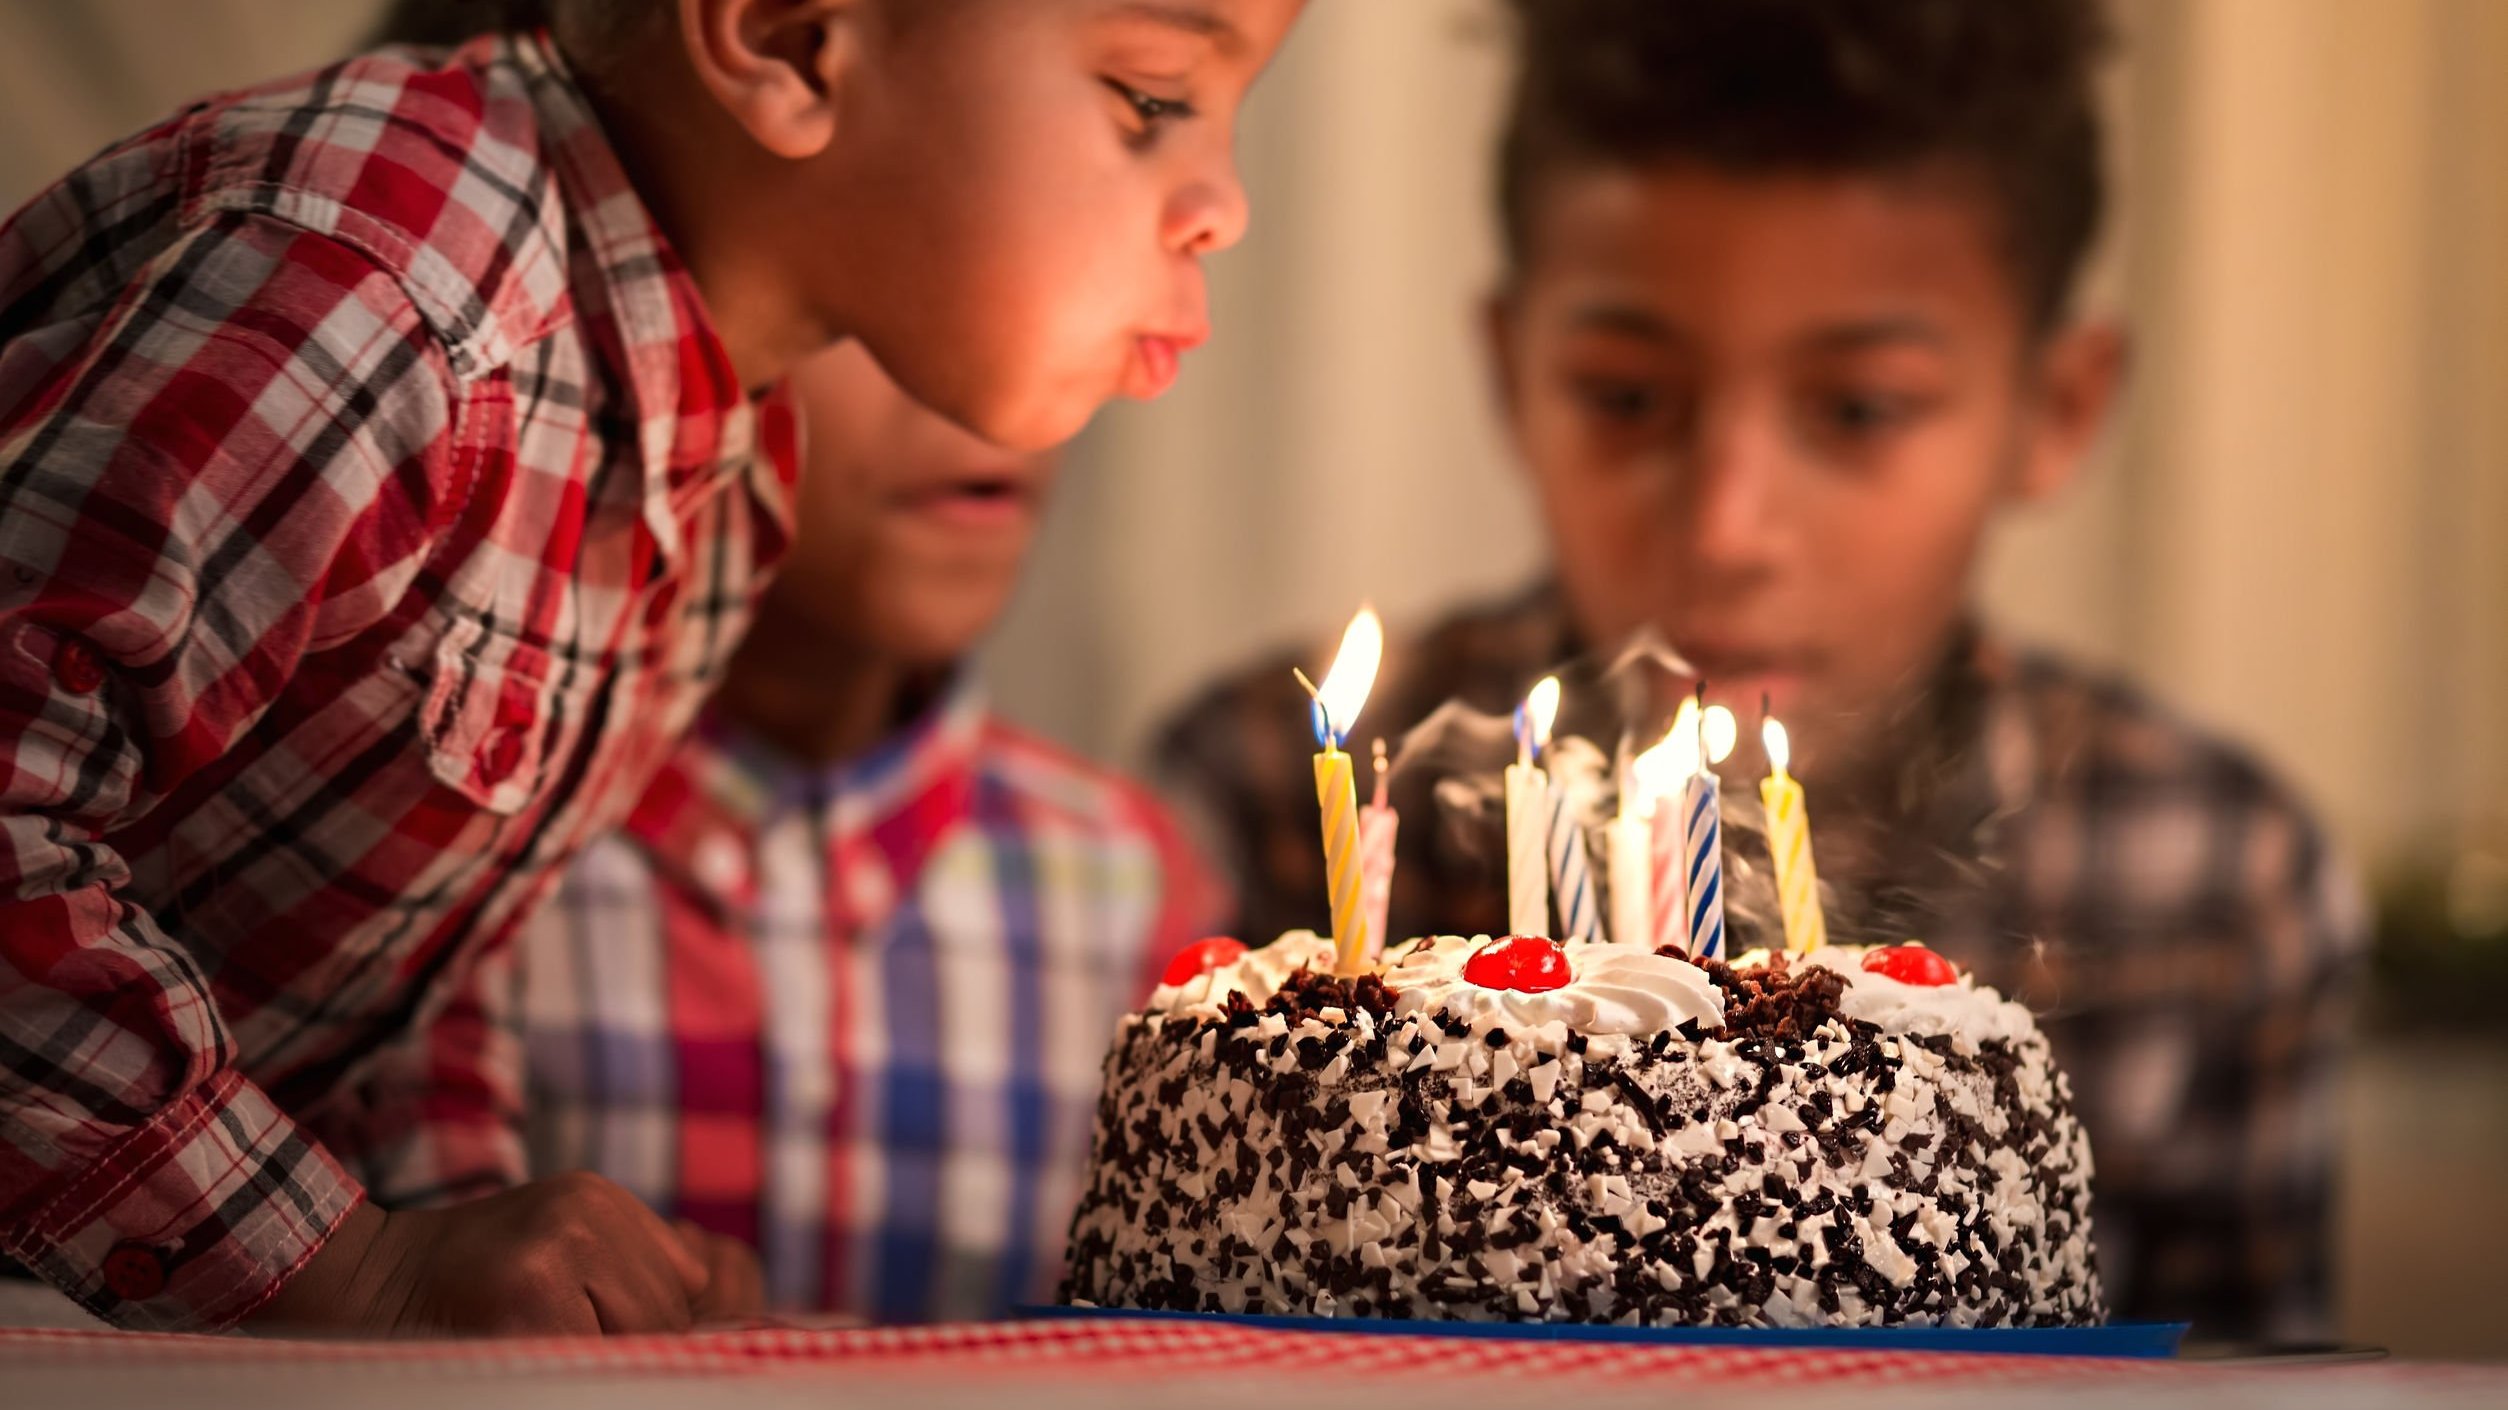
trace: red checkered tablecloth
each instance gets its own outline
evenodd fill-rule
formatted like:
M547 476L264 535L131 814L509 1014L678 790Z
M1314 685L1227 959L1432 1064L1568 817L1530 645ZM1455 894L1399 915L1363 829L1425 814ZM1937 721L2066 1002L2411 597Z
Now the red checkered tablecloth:
M61 1330L0 1330L0 1386L41 1384L75 1391L83 1378L217 1372L231 1388L237 1373L266 1373L275 1387L292 1376L351 1373L358 1383L482 1378L526 1382L668 1378L681 1384L826 1376L887 1403L919 1384L968 1392L1144 1389L1185 1384L1227 1385L1251 1401L1267 1385L1305 1408L1321 1386L1349 1393L1373 1386L1371 1404L1454 1396L1462 1387L1616 1390L1688 1388L1759 1393L1755 1405L1784 1392L1993 1391L2001 1398L2043 1392L2106 1391L2143 1405L2181 1399L2282 1404L2294 1394L2331 1403L2508 1404L2508 1368L2365 1365L2295 1368L1883 1351L1797 1350L1343 1334L1168 1321L1059 1319L977 1325L863 1330L749 1330L664 1338L376 1343L315 1343Z

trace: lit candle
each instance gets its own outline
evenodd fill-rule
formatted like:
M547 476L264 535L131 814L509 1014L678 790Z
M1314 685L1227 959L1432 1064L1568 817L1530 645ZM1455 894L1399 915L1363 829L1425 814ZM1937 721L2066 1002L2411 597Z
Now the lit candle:
M1399 818L1388 802L1387 753L1384 741L1380 737L1373 743L1374 783L1372 802L1358 810L1362 875L1361 904L1368 944L1364 961L1373 966L1389 939L1388 918Z
M1730 712L1720 705L1700 710L1697 735L1698 765L1686 782L1681 800L1682 852L1685 859L1686 947L1693 959L1721 958L1724 948L1724 906L1722 888L1720 785L1712 767L1729 754L1736 740L1737 726Z
M1518 760L1505 771L1510 934L1547 937L1549 912L1547 847L1550 816L1548 778L1536 763L1541 748L1547 744L1560 693L1556 677L1546 677L1534 687L1516 716Z
M1808 953L1826 944L1825 919L1818 893L1818 882L1809 831L1804 789L1787 771L1790 760L1789 740L1783 725L1771 715L1763 720L1763 745L1772 771L1760 786L1787 950Z
M1686 878L1682 794L1690 778L1698 771L1699 743L1698 704L1694 699L1686 699L1664 741L1638 759L1640 786L1649 820L1651 945L1687 944Z
M1382 623L1372 608L1363 608L1346 632L1334 664L1320 688L1299 677L1314 699L1314 726L1321 751L1314 757L1314 773L1322 820L1322 837L1331 907L1337 972L1346 976L1361 973L1371 946L1361 902L1360 850L1351 757L1341 748L1370 691L1381 660L1383 640Z

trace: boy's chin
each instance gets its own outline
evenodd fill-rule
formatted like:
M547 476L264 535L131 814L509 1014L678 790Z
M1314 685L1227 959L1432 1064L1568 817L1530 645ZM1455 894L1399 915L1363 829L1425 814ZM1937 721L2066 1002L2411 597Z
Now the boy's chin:
M915 398L942 417L994 447L1018 456L1033 456L1056 450L1074 438L1086 427L1105 398L1093 399L1058 391L1041 393L1024 389L1013 393L966 392L944 399Z

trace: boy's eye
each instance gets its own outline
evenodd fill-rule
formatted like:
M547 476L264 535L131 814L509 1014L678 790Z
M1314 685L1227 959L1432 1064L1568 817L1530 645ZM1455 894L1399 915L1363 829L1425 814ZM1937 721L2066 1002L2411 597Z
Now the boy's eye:
M1822 425L1830 431L1854 437L1869 436L1897 428L1915 419L1923 409L1917 399L1885 393L1859 392L1840 392L1821 396L1816 401L1815 412Z
M1184 100L1163 98L1143 92L1114 78L1104 80L1108 88L1120 97L1131 109L1146 132L1153 132L1164 124L1185 120L1198 115L1192 104Z
M1629 424L1643 423L1663 413L1667 399L1659 388L1649 383L1612 378L1584 377L1575 380L1573 393L1591 412L1607 420Z

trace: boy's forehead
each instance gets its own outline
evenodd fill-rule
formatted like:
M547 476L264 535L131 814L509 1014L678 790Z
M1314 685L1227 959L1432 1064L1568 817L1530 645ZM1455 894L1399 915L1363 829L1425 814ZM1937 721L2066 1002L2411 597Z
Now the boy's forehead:
M1205 41L1224 58L1237 59L1270 52L1303 7L1304 0L1080 0L1079 9L1087 18L1102 23L1156 28Z
M1852 173L1738 174L1686 165L1654 168L1597 167L1557 174L1545 184L1529 233L1522 283L1560 296L1543 302L1579 321L1622 332L1707 323L1797 324L1850 318L1860 324L2018 320L2021 294L2003 256L1991 204L1953 179Z

